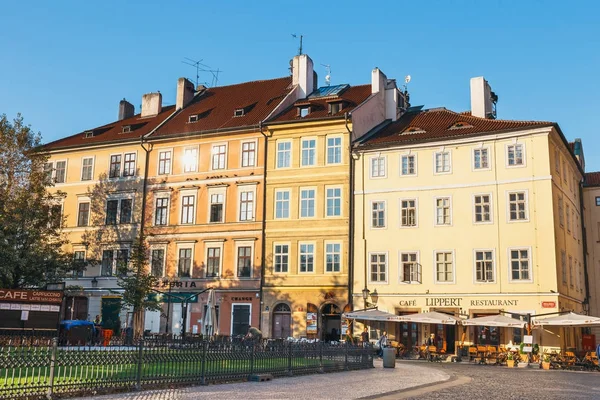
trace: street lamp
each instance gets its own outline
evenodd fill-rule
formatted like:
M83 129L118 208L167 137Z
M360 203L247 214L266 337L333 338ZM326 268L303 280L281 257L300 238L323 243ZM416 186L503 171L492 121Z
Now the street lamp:
M368 308L368 304L372 304L374 307L377 303L378 299L378 294L376 289L375 289L372 294L369 289L365 286L365 287L362 291L362 296L364 301L365 307L365 309ZM369 294L371 299L371 303L368 302Z

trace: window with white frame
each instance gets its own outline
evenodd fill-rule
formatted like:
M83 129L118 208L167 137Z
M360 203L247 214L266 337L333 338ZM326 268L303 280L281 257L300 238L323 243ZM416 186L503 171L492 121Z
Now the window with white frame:
M187 277L187 278L191 277L192 259L192 248L179 248L178 253L178 277Z
M436 225L451 225L451 203L449 197L443 197L435 199L436 209Z
M279 190L275 192L275 218L280 219L289 218L290 206L290 190Z
M560 197L558 199L558 209L559 219L559 223L561 227L564 226L564 204L563 199L564 198Z
M374 157L372 158L371 159L371 172L370 176L373 178L385 177L386 175L386 161L385 157Z
M408 155L402 155L401 158L401 175L405 176L410 175L415 175L416 173L416 156L412 154Z
M304 243L299 243L299 272L314 272L314 244Z
M50 205L49 216L50 216L48 226L51 228L57 229L61 227L63 218L63 207L62 203L56 203Z
M453 252L446 251L435 252L435 264L436 282L454 282Z
M158 174L161 175L166 175L171 173L171 163L172 153L169 149L164 151L159 151L159 157Z
M315 217L315 189L300 189L300 217L305 218Z
M421 283L421 267L418 261L418 253L414 252L408 252L400 254L400 281L406 283Z
M251 246L241 246L237 248L237 274L238 278L251 278L252 262L252 250Z
M277 141L277 168L289 168L291 165L291 147L292 143L289 141Z
M181 224L193 224L195 219L195 205L196 195L182 195L181 212Z
M528 219L527 206L527 196L525 192L512 192L508 194L509 200L509 221L522 221Z
M441 151L435 153L435 173L447 173L451 172L451 156L449 151Z
M567 232L571 233L571 217L570 206L568 205L566 205L566 224Z
M226 147L225 143L220 145L212 145L212 170L218 170L226 168Z
M530 251L526 247L521 249L510 249L509 253L510 255L510 266L511 280L516 281L527 281L531 280L530 261Z
M385 228L385 201L373 201L372 204L372 228Z
M479 194L474 196L474 205L475 223L491 222L491 195L487 194Z
M255 166L256 148L256 142L242 142L242 167L246 167Z
M88 202L79 202L78 207L77 226L80 227L88 226L89 224L90 210L90 203Z
M158 226L162 226L167 225L168 221L169 201L169 197L158 197L155 201L155 215L154 224Z
M524 144L513 144L507 146L507 156L508 166L520 166L524 165Z
M316 143L316 139L302 139L301 144L301 166L311 166L315 165Z
M327 137L327 164L337 164L341 163L342 143L342 137Z
M164 272L165 250L163 249L152 249L151 254L151 274L155 277L159 278L164 276Z
M330 217L337 216L341 216L341 188L326 188L326 216Z
M340 272L341 268L341 243L325 243L325 254L326 272Z
M196 147L184 148L184 155L183 159L184 163L184 173L193 172L197 171L198 155L198 148Z
M124 156L123 177L135 176L136 174L136 153L125 153Z
M563 250L561 250L561 261L562 281L565 286L568 282L567 277L567 269L566 256L566 252Z
M416 226L417 220L416 199L404 199L400 201L401 205L401 227L412 227Z
M241 191L240 194L240 221L254 221L254 212L253 214L254 206L254 191Z
M574 287L574 283L573 264L573 258L570 254L568 257L569 265L568 264L569 272L569 284L572 289Z
M53 162L49 162L45 163L44 167L44 171L48 180L54 183L64 183L66 178L66 161L57 161Z
M218 223L223 222L224 210L224 193L211 193L210 196L210 223Z
M101 276L112 276L116 273L120 275L124 273L126 270L129 259L129 249L106 249L102 251L101 270Z
M120 177L122 156L119 154L115 155L111 155L110 158L109 174L109 178L116 178Z
M206 277L219 277L220 271L221 249L220 247L208 247L207 250L207 258L206 273Z
M79 250L77 250L73 252L73 261L74 265L73 274L72 272L73 277L83 277L86 265L85 260L85 251Z
M106 207L106 212L105 225L111 225L131 223L132 217L132 199L127 198L125 199L111 199L107 200Z
M279 273L287 273L289 266L289 245L285 244L276 244L274 247L274 260L273 264L274 268L274 272Z
M387 282L387 253L370 253L370 282Z
M475 170L482 169L489 169L489 149L487 148L479 148L473 150L473 160L474 164L473 167Z
M92 157L84 157L86 158L82 158L82 163L81 180L84 181L92 180L93 176L93 170L94 158Z
M475 266L476 282L480 283L493 282L495 281L494 268L493 251L489 250L476 250L475 253Z

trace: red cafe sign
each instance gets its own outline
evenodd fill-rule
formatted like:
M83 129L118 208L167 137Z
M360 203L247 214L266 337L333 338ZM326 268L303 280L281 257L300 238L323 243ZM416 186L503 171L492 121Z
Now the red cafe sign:
M0 302L15 302L38 303L49 303L62 304L63 292L61 291L26 290L0 289Z
M542 308L555 308L556 306L556 302L554 301L542 301L541 304Z

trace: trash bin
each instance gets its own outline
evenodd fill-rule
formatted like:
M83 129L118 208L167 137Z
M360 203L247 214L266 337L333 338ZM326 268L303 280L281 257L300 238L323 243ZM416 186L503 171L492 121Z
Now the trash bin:
M108 329L104 329L102 333L103 335L103 344L104 346L108 346L113 335L113 330Z
M396 349L392 347L388 347L383 349L383 367L386 368L395 368L396 353Z

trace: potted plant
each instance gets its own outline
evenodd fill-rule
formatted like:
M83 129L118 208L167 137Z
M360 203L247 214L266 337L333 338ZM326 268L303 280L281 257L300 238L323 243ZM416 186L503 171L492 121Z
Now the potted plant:
M512 368L514 368L514 362L513 353L511 352L509 352L507 356L507 367Z
M545 355L542 362L542 368L545 370L549 370L550 368L550 357L547 355Z

